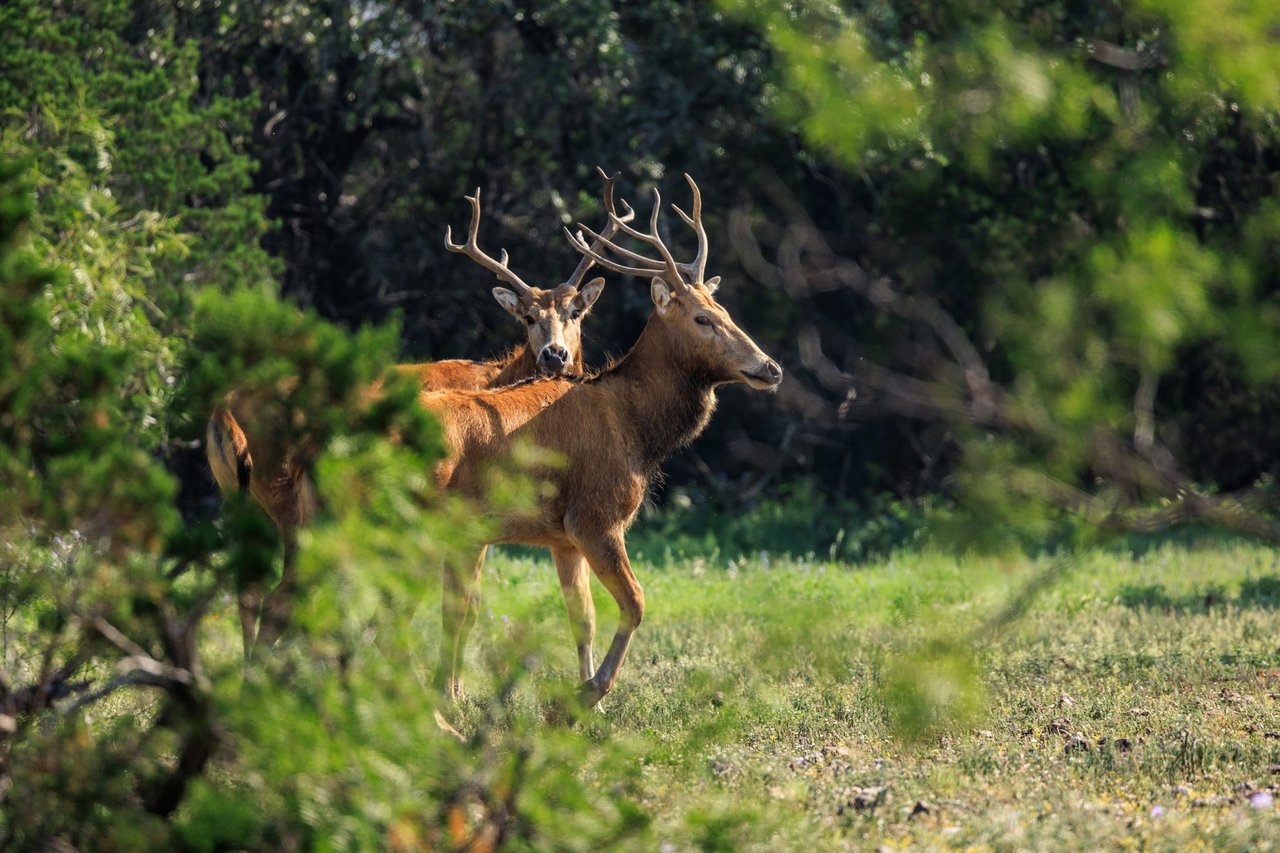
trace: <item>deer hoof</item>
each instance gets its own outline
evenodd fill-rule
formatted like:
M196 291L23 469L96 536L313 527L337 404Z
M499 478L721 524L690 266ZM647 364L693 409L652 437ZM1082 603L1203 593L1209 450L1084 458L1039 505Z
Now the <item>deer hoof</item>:
M598 687L593 680L587 680L581 684L578 690L578 697L581 704L584 708L589 709L596 707L604 695L604 690Z

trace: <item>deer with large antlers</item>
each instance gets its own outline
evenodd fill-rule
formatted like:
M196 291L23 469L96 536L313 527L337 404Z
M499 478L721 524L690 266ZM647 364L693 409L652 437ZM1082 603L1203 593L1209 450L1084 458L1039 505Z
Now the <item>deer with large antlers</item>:
M577 645L583 704L593 706L611 690L645 608L644 594L631 569L624 537L661 462L702 433L712 414L719 385L742 382L756 389L775 389L783 374L712 297L719 278L705 279L708 239L702 224L701 196L695 182L686 175L693 194L692 216L672 206L697 235L698 251L692 263L677 263L658 233L661 199L656 191L649 232L641 232L611 213L609 227L654 248L657 259L620 247L609 232L566 233L578 252L609 270L649 278L653 311L639 339L623 359L599 376L578 382L552 378L492 391L425 393L421 400L443 421L449 454L435 471L439 485L484 501L485 471L508 456L516 442L528 441L565 461L563 466L539 470L533 475L550 487L532 513L503 515L488 543L519 543L551 547ZM440 685L450 697L461 694L460 672L466 640L477 613L480 560L445 572ZM595 573L621 610L619 626L598 669L593 667L594 609L588 571ZM625 258L626 264L611 259L605 252Z
M316 450L292 441L284 410L268 391L232 391L211 417L206 434L206 454L215 478L224 493L246 491L274 522L285 546L280 584L264 598L260 588L251 585L240 593L240 615L245 653L249 653L256 639L271 642L287 620L287 594L295 581L296 529L309 521L316 509L316 497L308 471ZM564 283L548 290L529 285L512 270L505 249L497 260L480 249L477 238L481 216L480 189L467 198L472 211L465 245L453 242L451 229L446 229L445 246L449 251L465 255L515 289L492 288L496 301L525 325L527 340L503 358L484 361L451 360L395 366L395 370L413 376L424 392L457 389L495 388L537 376L582 374L581 323L604 289L603 277L580 284L595 262L585 254ZM624 201L621 214L615 207L614 188L617 177L596 169L603 182L603 203L609 218L597 248L635 216Z
M495 259L480 249L477 239L481 212L480 191L477 187L473 196L465 197L473 209L466 242L461 244L453 242L451 227L446 228L445 246L449 251L465 255L513 288L496 287L491 291L496 301L525 327L527 340L503 357L482 361L455 359L397 366L396 370L415 376L424 391L496 388L539 375L580 375L582 371L581 322L603 290L604 278L595 278L584 286L580 283L594 262L585 256L568 279L557 287L546 289L528 285L510 267L506 249L501 250L501 259ZM614 190L617 175L610 176L597 167L602 183L605 211L621 223L630 222L635 213L623 202L624 212L619 215L615 207ZM617 232L612 217L607 224L606 237Z

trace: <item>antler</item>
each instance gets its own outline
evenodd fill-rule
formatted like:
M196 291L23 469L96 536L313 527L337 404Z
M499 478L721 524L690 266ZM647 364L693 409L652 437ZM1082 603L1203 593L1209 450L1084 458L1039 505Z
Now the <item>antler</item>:
M696 183L688 173L683 174L691 189L693 197L692 218L677 206L673 202L672 207L685 223L694 229L698 239L698 251L691 265L695 284L703 284L708 250L708 238L702 223L702 202L699 188Z
M497 278L510 284L523 296L531 296L534 290L508 267L509 256L505 249L501 250L501 260L496 260L482 251L478 246L477 237L481 213L480 202L480 190L477 186L474 196L465 197L472 207L472 214L469 226L467 242L463 244L453 243L451 237L451 226L446 227L445 248L452 252L465 254L484 268L494 273Z
M699 246L698 253L692 263L677 263L658 233L657 223L661 208L661 198L658 190L654 190L655 200L648 233L636 230L614 215L610 214L610 227L615 231L620 230L630 237L653 246L661 256L661 261L647 257L619 246L612 239L613 234L600 235L580 223L577 234L565 229L565 234L574 248L600 265L619 273L644 277L659 273L673 286L694 286L703 284L708 242L701 218L702 209L700 192L692 178L685 174L694 195L693 216L686 215L678 206L672 206L683 220L696 231ZM640 266L627 265L608 259L599 253L604 247ZM583 234L591 236L595 242L589 247Z
M619 227L618 223L631 222L635 216L634 210L623 199L622 204L625 210L622 216L617 216L614 198L614 186L621 172L610 176L598 165L596 170L603 182L603 199L606 212L610 219L605 231L597 237L591 248L598 253L606 241L615 235ZM585 252L584 256L575 270L565 283L578 288L586 273L597 261Z

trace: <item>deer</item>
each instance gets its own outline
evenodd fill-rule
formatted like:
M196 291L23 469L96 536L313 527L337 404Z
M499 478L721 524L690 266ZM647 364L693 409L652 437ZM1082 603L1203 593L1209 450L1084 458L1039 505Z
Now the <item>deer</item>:
M239 609L245 657L249 656L256 642L273 643L288 620L288 594L296 579L297 529L309 523L318 509L318 499L309 471L317 449L292 439L285 408L272 392L236 390L227 395L211 416L206 429L206 455L217 484L224 494L247 493L272 521L284 546L281 580L265 597L259 584L248 584L239 595ZM496 287L491 291L496 301L525 326L527 339L504 357L482 361L455 360L395 365L392 370L414 378L423 393L452 389L495 388L539 376L578 375L582 373L581 325L602 292L606 281L598 276L583 286L582 281L596 262L584 255L566 281L551 289L530 286L511 269L505 248L496 260L477 245L481 213L480 188L466 198L472 209L465 243L454 243L451 227L446 227L445 246L448 251L465 255L514 289ZM603 183L603 203L609 219L603 234L612 235L636 215L624 201L621 213L615 206L614 187L617 179L596 168Z
M783 373L713 298L720 278L705 279L709 240L702 222L702 198L694 179L685 175L693 196L692 215L671 206L697 236L698 250L692 262L678 264L658 233L661 196L656 189L648 232L638 231L611 213L609 227L653 248L658 259L619 247L610 233L597 234L580 223L578 232L564 231L575 249L602 267L626 275L649 278L653 309L638 340L620 361L595 376L576 379L549 377L497 390L424 392L419 400L442 421L447 451L433 472L439 488L471 497L486 514L485 472L509 460L514 446L527 442L563 460L563 465L536 468L531 475L545 487L538 504L527 512L504 511L496 517L493 532L477 545L482 558L487 545L514 543L548 547L552 552L578 652L580 704L594 708L612 689L645 610L644 591L633 573L624 538L660 466L674 451L697 439L711 419L719 386L741 382L757 390L776 390ZM448 700L462 696L461 670L467 638L477 615L482 560L452 563L444 573L441 655L435 681ZM589 574L593 573L619 606L620 622L599 668L592 666L595 617ZM629 262L613 260L605 251Z
M457 359L397 365L395 371L415 377L424 391L480 389L501 387L539 375L578 375L582 373L581 323L602 292L606 280L597 277L583 287L580 282L594 262L584 256L575 270L565 282L552 289L532 288L510 269L506 249L501 250L501 260L496 260L481 250L477 242L480 214L480 189L476 188L474 195L465 197L473 208L466 243L453 243L451 226L446 227L445 246L448 251L465 255L515 289L496 287L491 292L500 306L525 326L527 340L502 357L481 361ZM609 175L597 166L597 172L603 183L603 199L606 212L615 214L614 188L618 175ZM624 212L618 216L620 222L630 222L635 214L623 200Z

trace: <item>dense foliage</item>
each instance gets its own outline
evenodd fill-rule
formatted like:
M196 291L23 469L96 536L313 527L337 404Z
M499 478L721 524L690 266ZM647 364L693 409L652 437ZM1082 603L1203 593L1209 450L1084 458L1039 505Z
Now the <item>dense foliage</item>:
M771 4L639 3L435 4L238 2L89 4L83 15L13 5L3 99L28 134L41 130L25 92L65 113L84 105L106 133L131 133L110 173L115 200L146 193L201 257L184 266L188 281L255 282L281 270L284 292L350 327L402 312L405 357L482 356L506 349L520 332L486 297L485 275L441 246L445 224L462 225L465 191L485 190L485 240L511 249L517 268L541 283L559 281L577 262L559 227L599 216L594 165L624 170L624 194L634 202L688 170L707 190L714 270L726 275L725 300L794 378L776 402L730 392L706 442L670 466L671 483L725 503L793 480L814 479L822 493L861 501L886 491L909 497L938 489L953 469L958 443L950 421L914 404L925 386L885 395L882 369L932 382L951 355L920 311L896 314L866 289L871 281L936 304L963 330L998 383L1016 382L1029 362L1060 365L1039 393L1071 397L1081 410L1100 403L1079 384L1099 373L1111 398L1127 397L1109 420L1150 412L1140 431L1170 448L1194 483L1238 490L1270 472L1268 314L1249 309L1275 289L1267 200L1279 162L1265 9L1241 13L1240 26L1201 37L1194 6L1016 4L995 15L971 4L798 7L780 19ZM589 361L624 352L647 311L643 287L618 279L588 325ZM23 35L35 26L68 27L78 28L49 51ZM1033 353L1045 327L1078 330L1042 340L1060 352L1026 356L1013 339L1029 335ZM1076 305L1085 282L1110 281L1097 305ZM1128 335L1124 347L1093 342Z
M0 179L0 352L8 368L0 381L0 514L4 665L0 669L0 825L6 847L98 849L469 846L570 835L588 844L642 830L644 822L622 797L598 802L573 773L584 765L567 731L533 737L533 721L494 705L489 714L505 734L458 744L442 735L430 711L436 700L426 675L433 631L410 617L443 560L481 524L472 513L428 494L426 471L439 449L435 425L416 404L413 389L390 381L375 404L363 392L397 356L401 333L395 324L348 333L276 298L269 276L275 265L253 240L265 220L262 200L242 193L246 162L234 149L236 125L219 117L229 102L198 98L191 42L174 48L172 33L152 33L129 46L130 7L95 3L71 8L18 4L0 10L6 57L21 73L6 74L5 164ZM256 508L230 500L219 523L178 513L178 480L166 464L202 426L214 401L232 387L277 389L296 440L324 448L317 473L327 511L309 533L289 642L245 665L231 624L235 597L243 583L272 572L276 536ZM573 801L596 817L587 825L552 820L549 802ZM110 100L135 87L141 110ZM494 666L523 678L497 649ZM47 91L38 104L25 104L26 91ZM95 58L82 73L78 56Z
M653 846L669 837L724 847L733 818L690 811L655 833L643 764L627 738L582 738L600 726L547 726L572 716L548 679L529 679L546 647L534 627L493 629L484 647L491 690L461 709L474 735L461 744L440 733L430 681L437 624L423 598L483 519L433 493L426 474L439 449L435 425L395 381L375 405L363 393L393 361L410 357L482 357L510 346L519 331L489 300L486 276L442 248L443 229L466 216L462 193L484 188L486 244L505 244L531 281L553 285L578 263L560 228L600 217L594 166L623 170L624 195L639 206L653 187L680 194L683 170L701 183L723 301L790 377L775 399L726 390L710 432L670 466L666 515L635 541L652 561L699 553L736 565L781 550L818 563L861 559L957 526L1025 544L1059 543L1065 533L1200 520L1280 540L1268 501L1275 470L1280 137L1277 14L1268 3L1214 4L1162 0L1085 4L675 2L389 3L348 0L13 0L0 6L0 780L4 842L17 847L372 848ZM278 542L260 512L232 497L219 514L199 448L208 412L231 387L271 389L297 442L315 447L324 512L305 537L291 630L279 647L243 663L231 613L241 587L276 571ZM894 651L858 670L896 732L924 739L979 712L975 657L962 641L908 629ZM589 362L626 351L648 310L647 288L615 276L587 325ZM841 627L770 623L761 671L784 671L786 650ZM695 673L683 701L721 709L730 682ZM1018 597L962 639L986 639L1026 603ZM940 493L927 515L898 499ZM893 619L908 619L920 602L905 591ZM502 497L529 499L516 471Z
M1237 440L1265 432L1280 354L1276 346L1276 241L1280 220L1271 196L1279 163L1280 74L1271 54L1276 14L1263 4L1244 5L1210 28L1196 4L1152 3L1091 6L1013 4L996 14L966 3L790 13L767 3L743 8L769 33L783 69L784 110L832 161L835 176L856 169L871 192L867 234L844 246L818 226L780 243L774 274L814 290L833 277L894 323L853 340L828 311L812 314L814 344L839 357L864 406L952 425L962 445L963 490L982 512L1042 538L1063 509L1103 526L1202 518L1275 538L1274 528L1244 508L1256 495L1228 501L1202 493L1267 485L1274 476L1274 449ZM1129 513L1157 497L1174 501L1160 514ZM832 247L859 263L832 259ZM1219 436L1212 426L1238 420Z

